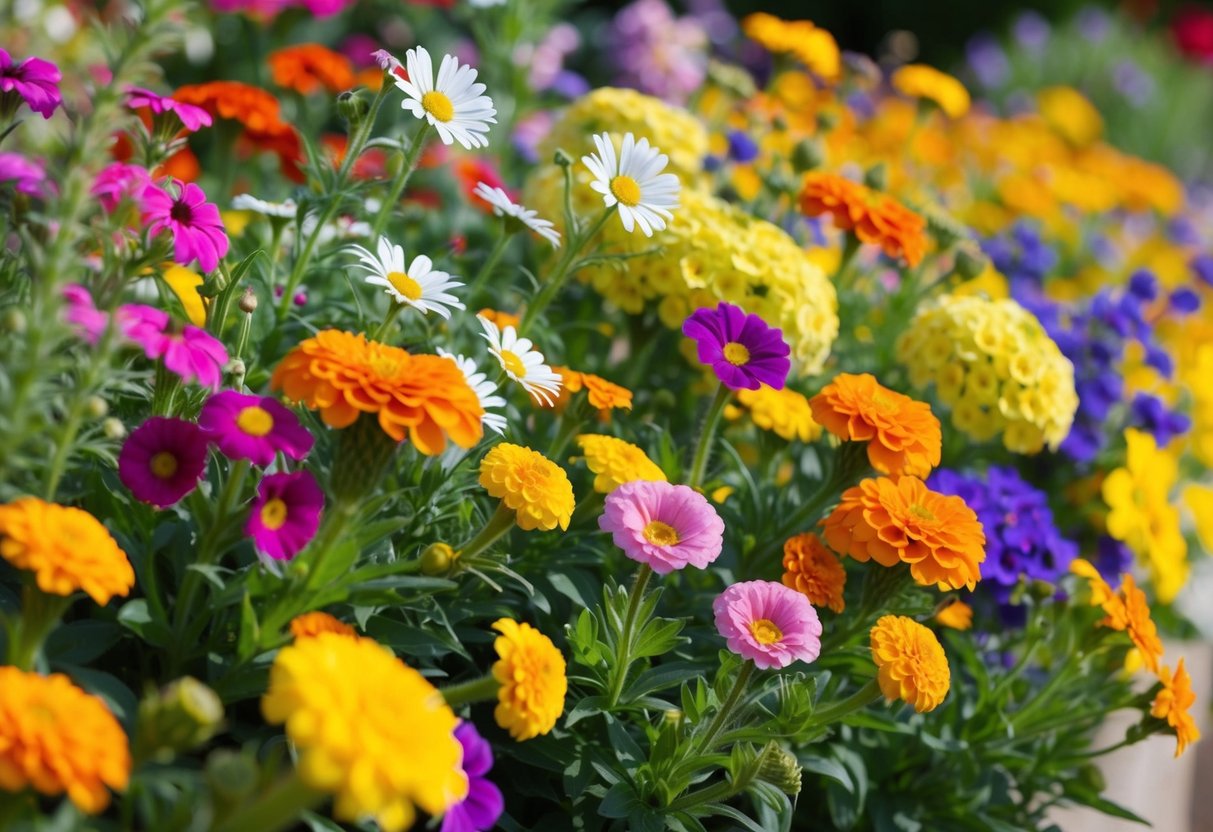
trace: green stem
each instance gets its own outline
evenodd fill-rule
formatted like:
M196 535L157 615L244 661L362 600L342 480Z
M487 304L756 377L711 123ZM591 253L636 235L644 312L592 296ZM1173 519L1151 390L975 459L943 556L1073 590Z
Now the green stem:
M693 749L700 752L710 752L717 737L724 728L745 691L751 677L757 666L752 662L747 660L743 664L728 695L705 732L692 745Z
M448 705L453 708L461 705L496 700L500 684L494 676L490 674L483 677L469 681L448 686L439 690Z
M725 407L732 395L732 389L721 383L710 406L695 449L687 485L693 488L698 488L702 485L710 456L710 451L721 416Z
M473 557L489 547L512 528L516 519L514 511L501 502L480 532L457 551L458 558L456 563L463 559Z
M383 342L404 305L405 304L390 300L391 306L386 315L383 321L372 337L373 341Z
M209 307L206 324L207 331L221 339L225 327L232 300L238 289L225 262L220 259L218 267L225 280L225 285L214 298Z
M561 455L571 439L578 433L584 423L580 413L582 409L579 404L572 404L561 414L559 428L547 455L551 459L555 460ZM578 412L573 412L575 407Z
M358 503L338 502L325 516L320 532L308 550L310 557L309 570L304 585L304 589L317 589L316 577L320 572L320 566L339 538L350 520L358 513Z
M666 810L670 812L684 811L708 803L714 803L726 800L741 791L743 787L741 783L734 781L722 781L711 786L686 794L670 803Z
M619 701L627 677L631 659L630 655L634 638L635 620L648 583L653 573L652 568L647 564L643 564L638 571L629 597L629 601L616 647L616 662L608 699L608 710L613 709Z
M877 678L873 678L862 687L845 700L814 712L811 717L813 725L824 726L839 721L854 712L861 710L882 696Z
M476 309L476 296L503 255L511 238L510 234L503 230L479 271L468 286L465 296L469 308Z
M584 247L595 238L607 221L617 210L617 205L604 210L592 225L567 241L568 245L547 282L528 306L518 327L519 334L524 333L537 316L553 301L565 284L569 276L577 271L574 262Z
M10 638L8 663L22 670L32 670L35 658L49 634L55 627L70 604L70 597L44 593L33 584L27 584L23 590L21 611L10 629Z
M325 795L307 786L296 771L292 771L275 785L261 794L256 800L238 810L215 828L215 832L244 832L251 829L260 832L274 832L293 826L302 812L318 806L324 799Z
M73 390L72 400L55 441L55 451L47 471L44 487L45 500L53 501L59 483L64 473L70 452L80 429L91 392L98 383L101 370L109 365L109 347L112 340L113 326L111 322L95 349L91 351L88 365L80 382Z
M385 227L420 159L430 127L429 122L423 120L420 128L414 138L406 154L401 170L393 181L372 225L371 239L376 241Z
M853 232L847 232L844 247L834 279L835 286L840 290L850 286L852 274L852 267L856 256L861 247L861 242Z

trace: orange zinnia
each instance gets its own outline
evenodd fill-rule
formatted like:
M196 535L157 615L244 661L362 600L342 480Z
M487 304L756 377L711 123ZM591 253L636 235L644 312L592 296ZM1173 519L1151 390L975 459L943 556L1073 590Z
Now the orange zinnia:
M1197 701L1191 685L1191 678L1184 665L1184 659L1180 658L1173 677L1167 668L1163 668L1159 678L1163 686L1153 701L1150 713L1153 717L1166 720L1169 726L1175 731L1177 742L1175 757L1181 756L1189 744L1198 741L1201 735L1195 721L1188 711Z
M322 88L336 94L353 86L355 77L352 63L347 57L320 44L308 43L280 49L270 54L268 61L274 83L278 86L296 91L303 95L309 95Z
M823 545L815 533L804 533L791 538L785 542L783 564L785 570L782 579L783 584L805 595L814 606L825 606L836 613L842 613L845 608L844 592L846 581L846 572L838 558Z
M175 100L199 106L214 116L237 121L248 129L256 132L273 130L282 123L278 99L266 90L237 81L214 81L205 83L180 87L171 95Z
M871 375L840 374L809 401L815 420L833 434L843 440L868 442L867 451L870 463L877 471L894 476L906 474L924 478L940 462L942 441L940 422L931 412L929 405L884 387Z
M1155 674L1159 674L1160 660L1164 652L1164 647L1159 637L1155 623L1151 619L1149 606L1144 592L1137 587L1131 574L1124 574L1119 592L1123 601L1127 624L1127 632L1132 642L1138 649L1147 668Z
M447 436L460 447L471 448L481 439L483 409L455 362L437 355L413 355L402 349L368 340L364 335L326 329L296 346L281 361L271 377L271 388L283 390L288 398L320 411L324 422L335 429L351 426L361 413L376 413L380 428L398 443L408 438L421 454L434 455L443 451Z
M297 639L302 638L314 637L322 633L332 633L352 637L356 637L356 632L353 627L339 620L330 614L319 611L315 611L299 615L291 620L289 627L292 636Z
M890 196L835 174L810 171L805 177L800 195L800 209L804 215L814 217L829 213L839 229L852 231L862 243L880 246L890 258L903 257L910 266L916 266L926 253L926 220Z
M980 521L960 497L943 495L929 490L921 480L910 475L894 479L885 477L865 479L857 486L843 492L840 504L823 522L825 540L835 550L863 562L873 559L886 568L907 562L914 580L922 586L936 585L941 589L973 588L980 578L980 564L985 560L985 535Z
M573 394L583 391L587 391L587 399L591 406L599 410L601 416L606 417L612 409L631 409L633 394L630 390L593 374L576 371L567 367L557 366L552 369L561 376L562 384L557 398L553 403L553 407L560 409L567 405Z

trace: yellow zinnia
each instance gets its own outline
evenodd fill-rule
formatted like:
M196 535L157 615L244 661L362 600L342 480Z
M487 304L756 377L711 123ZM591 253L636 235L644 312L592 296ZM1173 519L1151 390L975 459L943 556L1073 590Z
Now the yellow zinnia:
M962 83L957 79L930 66L922 64L911 64L902 67L893 73L891 83L896 90L906 96L932 101L950 118L959 118L969 111L970 103L970 95Z
M509 443L501 443L492 448L481 461L479 482L490 495L501 500L506 507L516 512L517 525L524 530L567 528L575 505L572 487L566 473L561 467L534 450Z
M624 440L605 435L587 434L578 437L576 441L583 451L587 465L596 476L593 485L595 491L607 495L620 485L634 481L668 481L662 469L652 462L641 448Z
M808 399L800 393L787 387L778 390L763 384L758 390L741 389L737 393L739 402L749 409L751 418L755 425L764 430L773 432L787 441L811 442L821 436L822 427L814 420Z
M548 637L528 624L502 618L491 626L501 634L493 644L500 659L493 665L492 674L499 683L498 702L494 716L499 726L509 731L514 739L521 741L550 732L563 710L567 687L565 658Z

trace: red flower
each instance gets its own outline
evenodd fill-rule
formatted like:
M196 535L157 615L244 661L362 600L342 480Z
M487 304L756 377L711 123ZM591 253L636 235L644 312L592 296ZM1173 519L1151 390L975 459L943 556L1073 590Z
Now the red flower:
M1171 31L1177 47L1185 56L1201 62L1213 64L1213 10L1195 5L1189 5L1182 8L1171 21Z

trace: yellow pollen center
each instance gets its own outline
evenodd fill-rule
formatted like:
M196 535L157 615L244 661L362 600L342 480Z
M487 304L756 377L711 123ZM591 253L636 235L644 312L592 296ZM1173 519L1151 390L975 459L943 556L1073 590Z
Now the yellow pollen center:
M423 293L422 288L418 282L402 272L391 272L385 277L395 290L410 301L416 301L420 299Z
M930 510L923 506L918 504L911 504L909 507L909 512L916 517L929 521L933 521L937 519L935 515Z
M890 414L895 412L899 409L896 402L878 392L872 396L871 401L877 411L883 414Z
M525 378L527 374L525 365L520 357L512 351L506 350L501 350L501 361L504 368L507 372L516 378Z
M257 437L264 436L272 431L274 424L273 418L269 412L259 406L251 406L242 409L237 416L236 425L246 435Z
M622 205L633 207L639 204L641 199L640 187L633 177L625 175L618 175L611 180L609 187L611 192Z
M779 642L783 637L783 633L775 623L768 619L759 619L754 621L749 625L752 635L759 644L766 645Z
M421 103L424 109L437 120L443 122L450 122L454 115L454 108L449 96L437 90L424 93Z
M661 521L654 520L648 523L642 531L643 536L649 543L659 546L671 546L676 545L681 541L678 533L673 527Z
M723 349L723 354L726 360L731 364L735 366L743 366L749 362L751 356L748 348L741 344L736 342L728 342Z
M150 461L150 469L154 476L160 479L167 479L173 476L176 472L178 468L178 461L172 453L165 451L154 454Z
M274 498L270 500L261 508L260 517L262 523L268 530L275 531L282 527L287 519L287 507L284 501L278 498Z

